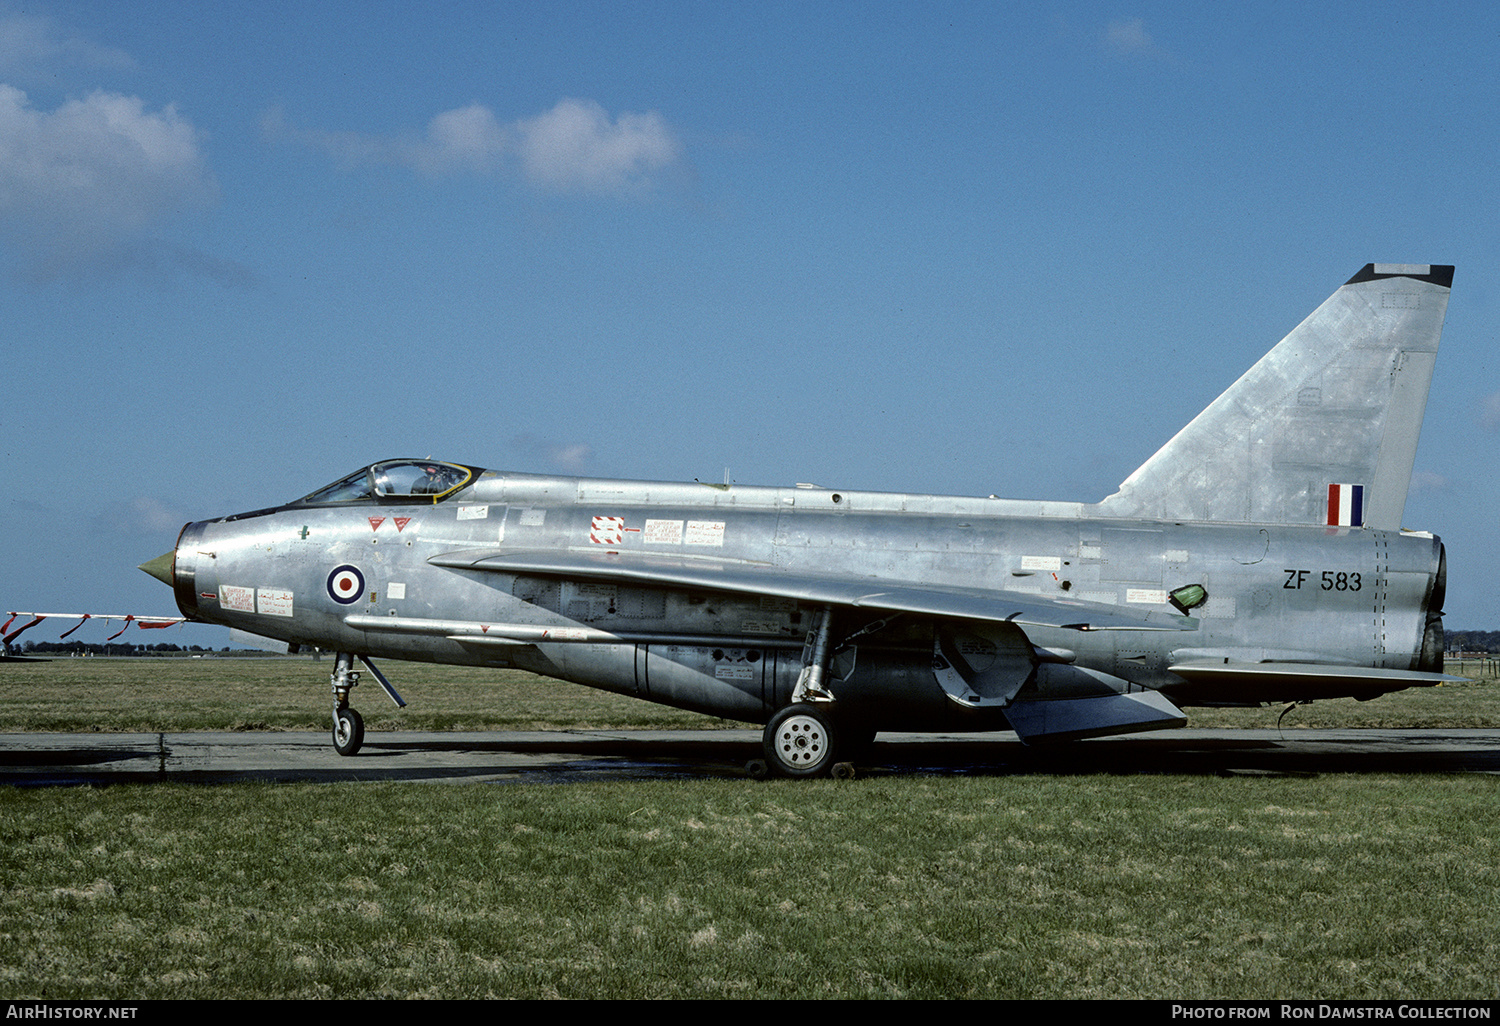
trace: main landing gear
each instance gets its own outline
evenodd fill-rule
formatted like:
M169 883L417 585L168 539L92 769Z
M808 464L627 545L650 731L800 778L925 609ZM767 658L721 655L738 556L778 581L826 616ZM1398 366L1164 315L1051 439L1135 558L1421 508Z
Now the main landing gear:
M835 749L835 734L826 711L806 702L783 707L768 723L763 734L763 746L768 764L779 775L791 777L811 777L820 775L832 767Z
M769 773L787 777L804 778L830 774L841 779L853 778L853 763L837 761L838 756L852 751L874 736L858 727L836 723L834 715L835 697L825 686L830 650L831 608L818 611L808 635L803 654L803 667L791 697L793 703L778 711L766 725L763 735L764 762L755 759L748 768L753 776L763 776Z
M361 672L353 668L355 656L349 653L338 653L330 679L333 697L332 738L334 748L341 756L352 756L358 752L364 741L364 723L361 714L349 705L349 693L359 682ZM369 670L398 707L404 707L406 703L386 678L367 657L360 655L358 659Z
M876 732L861 724L841 722L833 718L829 706L799 703L783 708L768 723L763 733L764 759L754 760L746 767L752 777L762 778L771 774L800 779L828 775L841 780L853 779L855 772L854 759L859 758L873 741Z

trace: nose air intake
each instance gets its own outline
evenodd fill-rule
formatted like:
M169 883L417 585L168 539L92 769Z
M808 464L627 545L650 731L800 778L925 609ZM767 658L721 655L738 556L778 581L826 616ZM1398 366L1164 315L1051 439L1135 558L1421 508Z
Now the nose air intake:
M173 573L175 558L175 550L165 553L137 567L170 587L175 585Z
M143 564L138 564L140 569L173 588L179 610L185 618L193 619L197 618L196 571L199 558L205 556L211 559L213 554L200 552L198 548L205 526L203 522L186 524L179 535L176 548Z

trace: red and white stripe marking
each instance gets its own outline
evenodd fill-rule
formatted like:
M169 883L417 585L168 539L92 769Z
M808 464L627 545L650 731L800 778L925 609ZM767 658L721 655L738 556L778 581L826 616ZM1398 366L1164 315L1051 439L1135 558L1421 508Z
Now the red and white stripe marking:
M623 542L624 522L623 517L595 516L592 520L590 536L590 542L594 544L618 546Z

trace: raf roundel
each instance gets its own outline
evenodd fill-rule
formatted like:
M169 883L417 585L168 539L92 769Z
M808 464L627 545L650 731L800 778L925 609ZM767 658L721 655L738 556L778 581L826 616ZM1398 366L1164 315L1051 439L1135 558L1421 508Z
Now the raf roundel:
M335 602L347 605L357 602L364 592L365 582L363 575L357 567L345 564L337 567L327 577L327 592Z

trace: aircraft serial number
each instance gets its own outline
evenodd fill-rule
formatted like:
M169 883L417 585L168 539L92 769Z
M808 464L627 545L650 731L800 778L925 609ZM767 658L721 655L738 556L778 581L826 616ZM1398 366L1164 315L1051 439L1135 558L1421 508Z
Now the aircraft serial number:
M1319 572L1314 570L1300 569L1283 569L1287 576L1282 587L1287 590L1301 590L1316 587L1323 591L1343 591L1358 592L1362 587L1360 572L1326 571Z

